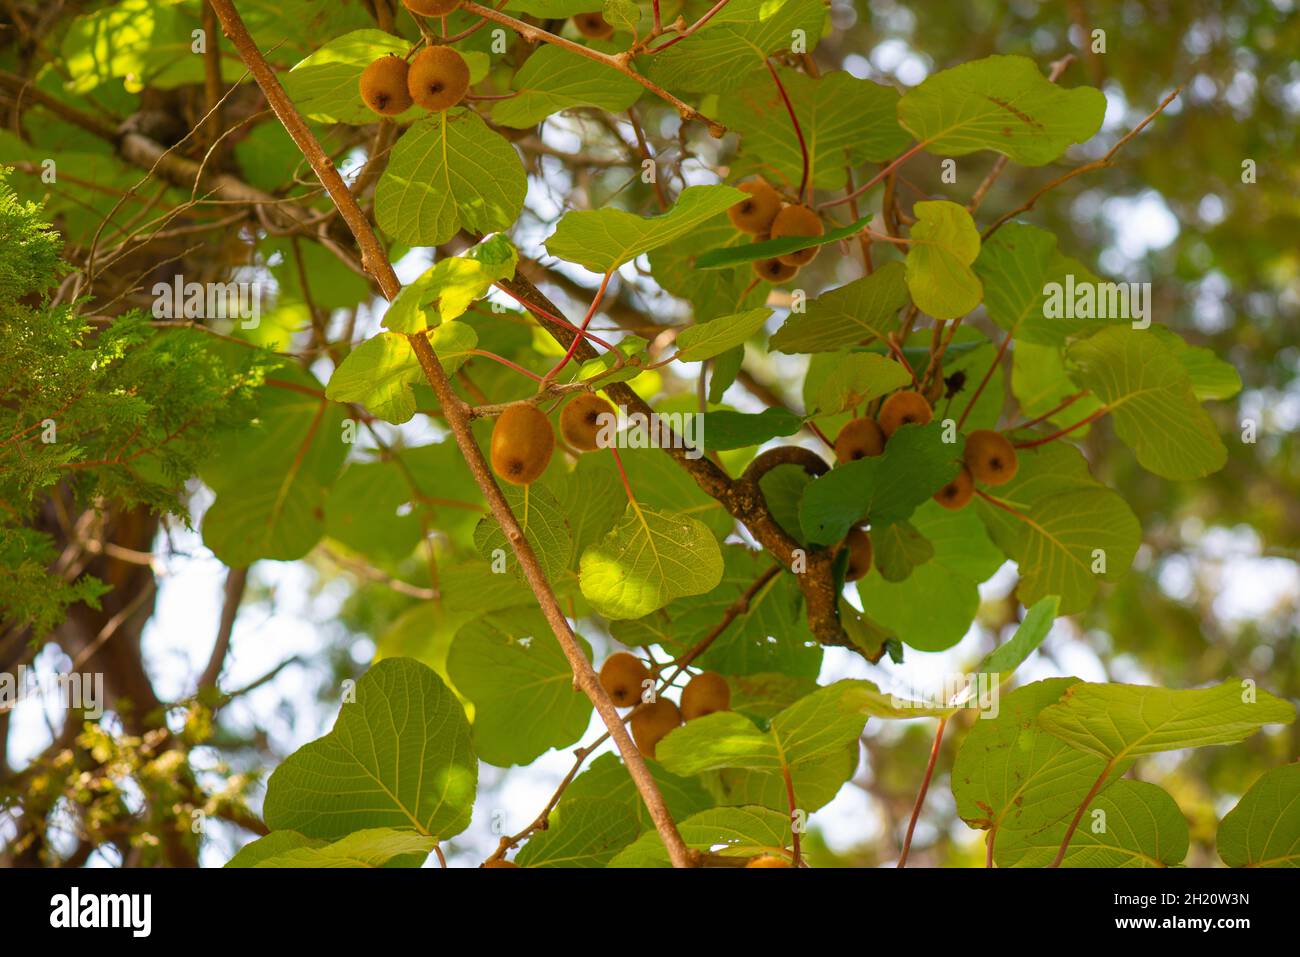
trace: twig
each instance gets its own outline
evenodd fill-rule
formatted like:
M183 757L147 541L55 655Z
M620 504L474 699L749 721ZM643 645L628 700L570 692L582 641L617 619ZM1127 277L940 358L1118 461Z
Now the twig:
M897 866L903 869L906 865L915 828L929 787L947 722L947 717L939 719L938 725L922 783L917 796L905 836L902 850Z
M802 174L798 191L798 199L801 204L805 203L809 177L810 160L807 144L793 105L777 72L770 58L765 58L764 63L770 74L789 115L800 148L802 160Z

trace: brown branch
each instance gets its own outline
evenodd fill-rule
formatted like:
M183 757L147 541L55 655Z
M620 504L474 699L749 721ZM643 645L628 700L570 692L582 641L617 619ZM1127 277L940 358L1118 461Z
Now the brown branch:
M208 688L216 688L230 645L234 626L247 583L248 573L247 567L229 569L224 588L224 598L217 636L207 664L198 681L198 688L200 692Z
M653 777L580 647L532 549L499 488L470 429L468 407L455 392L425 333L415 333L408 337L417 358L446 415L447 421L474 477L517 556L529 584L574 673L576 682L592 701L612 735L675 866L688 867L687 850ZM227 35L261 87L275 113L321 181L362 250L362 264L377 280L387 300L393 300L402 288L384 249L367 219L331 161L291 101L245 27L231 0L211 0Z

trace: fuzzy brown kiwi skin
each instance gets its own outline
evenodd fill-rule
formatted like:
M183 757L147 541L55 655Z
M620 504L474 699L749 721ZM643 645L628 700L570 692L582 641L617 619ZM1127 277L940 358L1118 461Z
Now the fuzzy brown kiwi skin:
M575 15L573 19L574 25L580 34L589 39L607 39L613 35L615 29L604 18L602 12L596 11L594 12Z
M715 672L703 672L692 679L682 691L680 709L683 718L686 722L713 713L730 710L730 689L725 679Z
M502 859L492 861L488 861L481 865L481 868L517 868L520 866L513 862Z
M652 677L650 670L635 656L626 652L617 652L605 660L598 676L600 683L615 705L620 708L632 707L640 702L644 687L643 682Z
M494 472L503 480L516 485L529 485L542 475L550 461L555 445L554 433L545 415L532 404L520 402L507 407L496 420L490 441L490 459Z
M937 492L933 497L936 502L944 508L953 511L962 509L971 501L975 492L974 480L968 468L963 463L956 477Z
M799 272L799 267L789 265L777 258L754 260L753 267L755 274L760 278L773 284L778 284L789 281Z
M837 461L842 464L863 458L879 455L884 451L886 438L880 427L874 419L865 417L852 420L845 425L835 439L834 446Z
M360 92L363 100L371 111L384 116L396 116L411 108L412 102L408 87L409 66L403 58L395 55L387 55L374 61L363 70L359 83Z
M856 581L865 576L870 571L873 555L873 548L869 534L861 528L852 528L844 540L849 553L849 559L845 578L846 582Z
M415 103L428 110L435 112L443 112L454 106L462 100L469 87L469 69L463 57L455 50L445 46L435 46L422 49L412 59L408 79L408 90Z
M729 220L736 229L755 236L761 236L769 231L773 221L781 208L781 200L779 194L768 184L760 180L739 184L739 189L749 194L748 198L739 202L728 209Z
M1018 458L1012 443L999 433L991 430L976 430L966 437L964 460L975 481L988 486L1000 486L1012 480L1018 472Z
M878 423L888 439L899 427L909 424L924 424L932 421L933 411L930 405L920 393L913 390L905 390L890 395L882 405L877 418Z
M776 855L762 855L752 859L746 864L746 868L791 868L793 865L784 858Z
M599 437L606 420L601 417L615 415L614 407L605 399L592 393L584 393L568 403L562 411L560 419L560 431L565 440L576 449L585 452L593 451L599 447Z
M682 724L682 717L676 704L667 698L660 698L632 715L630 722L632 737L642 755L651 759L655 758L657 744L667 734Z
M461 0L402 0L404 6L413 13L422 16L446 16L461 6Z
M771 226L771 235L772 239L791 237L808 237L824 235L824 226L815 212L808 207L799 205L790 205L785 207L778 213ZM780 261L789 266L802 266L811 262L818 255L820 246L813 246L808 248L785 254L779 257Z

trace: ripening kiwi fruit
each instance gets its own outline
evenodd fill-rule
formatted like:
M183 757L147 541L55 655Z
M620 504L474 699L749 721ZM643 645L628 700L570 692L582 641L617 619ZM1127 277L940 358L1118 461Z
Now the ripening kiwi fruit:
M861 528L854 527L849 532L844 540L849 554L848 564L845 576L845 581L855 581L865 576L870 571L873 555L873 548L869 534Z
M738 188L747 193L748 197L728 209L728 216L733 226L740 231L757 236L767 233L781 208L781 200L779 194L768 184L760 180L740 184Z
M404 6L413 13L422 16L447 16L461 5L461 0L402 0Z
M968 435L966 439L964 460L975 481L991 486L999 486L1012 480L1018 471L1018 462L1016 452L1009 440L999 433L991 430L976 430Z
M555 443L554 433L545 415L533 405L525 402L518 402L506 408L497 419L493 429L490 445L490 458L493 469L500 478L515 485L527 485L536 480L545 470L551 458Z
M771 225L771 238L822 236L825 227L815 212L807 206L797 205L787 205L777 214ZM820 247L816 246L779 256L780 261L789 266L802 266L812 261L819 252Z
M625 708L640 703L643 690L643 682L651 678L651 672L639 658L627 652L618 652L606 659L599 673L600 684L612 700L616 707Z
M482 868L516 868L520 867L516 863L502 859L488 861L481 865Z
M761 855L750 860L746 865L747 868L788 868L792 867L792 863L783 857L776 855Z
M630 725L633 739L642 755L649 758L654 758L657 744L668 733L682 724L682 716L676 704L667 698L659 698L652 704L647 705L631 716Z
M363 100L372 111L385 116L398 115L411 107L412 100L408 87L408 65L405 59L391 53L374 61L365 68L360 77L360 92Z
M576 449L586 452L598 449L598 441L601 431L607 420L601 417L615 415L614 408L607 400L593 393L583 393L573 400L563 409L560 419L560 431L565 440Z
M408 75L408 90L414 102L431 111L439 112L447 110L461 101L469 87L469 69L463 57L454 49L444 46L422 48L412 59Z
M964 464L955 478L944 486L933 496L934 500L943 507L950 510L959 510L970 502L974 494L974 483L971 473Z
M704 672L691 679L682 692L680 710L683 718L686 722L712 713L730 710L730 690L725 679L719 674L712 672Z
M607 39L613 35L615 29L604 18L600 11L574 15L573 22L579 33L588 38L595 39Z
M876 421L868 417L852 419L841 430L835 440L834 449L837 460L841 464L872 456L880 455L884 451L886 436Z
M799 267L786 264L782 259L773 258L753 261L753 268L756 275L762 279L774 284L782 283L794 277L799 272Z
M933 415L931 406L921 394L913 390L905 390L890 395L882 405L878 417L878 423L887 439L901 426L911 424L925 424L931 421Z

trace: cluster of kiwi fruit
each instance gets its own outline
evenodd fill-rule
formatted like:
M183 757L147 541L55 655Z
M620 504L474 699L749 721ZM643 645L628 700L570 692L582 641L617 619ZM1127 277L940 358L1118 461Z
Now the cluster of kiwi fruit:
M459 52L447 46L426 46L408 60L395 54L385 55L369 64L361 74L360 91L363 101L375 113L385 116L397 116L415 104L434 112L443 112L458 104L468 92L470 77L468 65ZM424 16L445 16L459 7L461 0L402 0L412 13Z
M819 216L807 205L786 203L771 185L760 179L742 183L737 187L749 195L728 210L728 216L733 226L741 232L754 236L756 242L789 237L812 237L824 235L824 227ZM793 278L801 267L811 262L819 252L820 247L814 246L772 258L756 260L753 265L755 273L762 279L775 284L785 282Z
M956 510L963 508L975 495L975 482L992 487L1000 486L1012 480L1018 471L1018 462L1015 448L1005 436L993 430L976 430L967 435L962 465L957 476L933 496L945 508Z
M680 706L665 697L659 697L635 711L630 718L630 728L634 742L643 756L654 759L657 744L663 737L683 723L712 713L730 710L730 690L724 678L717 673L705 671L693 677L682 691ZM653 682L654 674L641 659L627 652L617 652L606 659L599 672L600 683L617 708L632 708L642 703L642 694L647 682Z
M521 401L510 405L497 417L490 440L490 459L493 470L500 479L515 485L527 485L537 480L547 468L555 448L555 436L547 416L531 402ZM566 442L580 453L596 450L603 423L602 415L614 414L613 405L594 393L584 392L569 402L560 415L560 430Z

